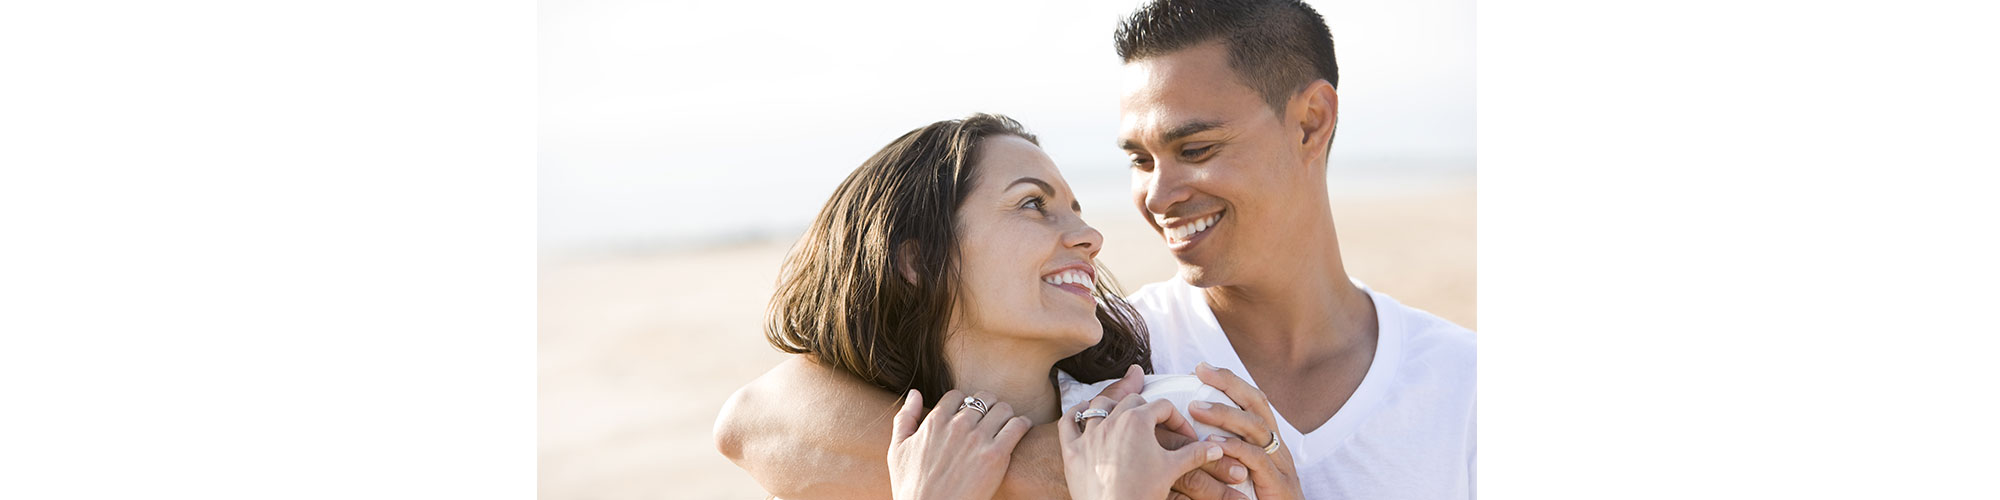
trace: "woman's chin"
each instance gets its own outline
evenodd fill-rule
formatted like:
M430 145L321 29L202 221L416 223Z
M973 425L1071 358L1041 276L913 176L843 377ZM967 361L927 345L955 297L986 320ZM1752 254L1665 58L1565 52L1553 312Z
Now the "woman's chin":
M1103 338L1103 328L1094 320L1086 327L1080 327L1074 330L1068 330L1069 334L1063 337L1072 342L1076 352L1080 353L1084 350L1094 346L1101 342Z

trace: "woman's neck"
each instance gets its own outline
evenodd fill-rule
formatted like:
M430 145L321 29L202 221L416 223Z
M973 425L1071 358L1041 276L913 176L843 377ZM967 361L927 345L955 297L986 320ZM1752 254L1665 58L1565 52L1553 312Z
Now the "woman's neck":
M1038 343L1008 339L997 339L974 332L960 332L947 344L945 355L952 368L956 388L970 395L979 391L988 391L996 396L998 400L988 402L989 406L1005 401L1017 415L1026 416L1036 425L1053 422L1061 412L1059 394L1053 382L1051 370L1060 357L1034 349ZM960 402L945 401L938 404L955 404Z

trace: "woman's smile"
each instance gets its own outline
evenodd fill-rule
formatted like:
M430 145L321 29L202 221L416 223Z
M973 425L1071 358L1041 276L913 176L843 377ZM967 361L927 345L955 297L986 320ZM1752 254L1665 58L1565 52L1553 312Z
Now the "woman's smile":
M1094 277L1094 272L1089 265L1079 263L1067 266L1042 276L1042 281L1050 286L1078 295L1094 303L1092 292L1095 286Z

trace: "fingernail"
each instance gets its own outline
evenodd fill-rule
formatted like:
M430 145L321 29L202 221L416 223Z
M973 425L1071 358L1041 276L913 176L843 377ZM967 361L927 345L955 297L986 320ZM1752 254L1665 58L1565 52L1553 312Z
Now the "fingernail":
M915 389L911 389L905 397L913 399L919 397L919 392Z
M1223 451L1220 446L1210 446L1206 455L1208 461L1214 461L1219 459L1223 456Z
M1205 362L1200 362L1197 367L1197 371L1201 371L1205 370L1208 371L1212 371L1216 369L1213 366Z
M1206 439L1213 442L1223 442L1227 439L1220 435L1213 435Z
M1232 466L1230 470L1230 476L1234 482L1240 482L1245 479L1247 472L1243 466Z
M1198 409L1208 409L1214 406L1210 403L1205 401L1197 401L1193 403L1194 407Z

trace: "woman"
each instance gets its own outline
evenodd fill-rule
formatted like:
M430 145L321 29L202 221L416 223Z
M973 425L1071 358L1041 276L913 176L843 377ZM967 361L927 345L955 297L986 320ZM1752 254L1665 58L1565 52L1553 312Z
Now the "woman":
M906 133L870 158L843 181L786 261L766 329L768 340L782 351L807 355L907 398L896 418L888 459L896 498L987 498L996 491L1013 448L1030 426L1074 417L1063 412L1056 377L1073 378L1077 385L1116 379L1129 368L1150 370L1147 340L1135 311L1114 293L1109 277L1092 260L1103 246L1102 235L1082 221L1075 197L1034 137L1008 117L980 114L936 123ZM1219 445L1204 441L1169 452L1159 445L1152 429L1161 424L1194 438L1190 424L1167 402L1118 404L1102 401L1100 415L1065 423L1064 457L1073 498L1164 498L1174 478L1222 455ZM955 386L983 389L967 395ZM1100 474L1116 469L1116 481Z

